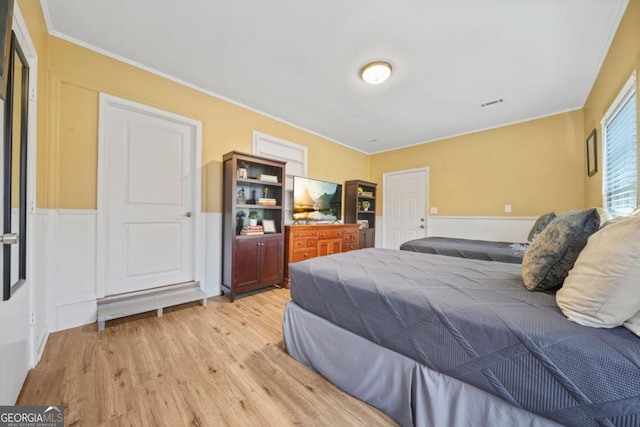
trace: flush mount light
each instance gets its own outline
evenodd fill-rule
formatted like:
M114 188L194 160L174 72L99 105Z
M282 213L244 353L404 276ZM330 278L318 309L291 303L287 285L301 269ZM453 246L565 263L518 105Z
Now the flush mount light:
M360 71L360 77L366 82L373 85L382 83L390 77L392 70L391 64L385 61L375 61L369 63L363 67Z

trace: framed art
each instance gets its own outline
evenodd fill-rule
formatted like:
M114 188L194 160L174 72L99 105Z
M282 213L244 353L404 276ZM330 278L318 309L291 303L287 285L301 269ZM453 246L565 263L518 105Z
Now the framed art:
M369 224L368 220L364 219L362 220L357 220L357 222L359 225L359 229L362 229L369 228Z
M590 177L596 174L598 170L597 167L597 148L596 129L593 129L586 141L587 168L587 173L589 177Z
M262 223L263 227L264 233L277 233L275 222L275 220L267 219L263 219Z

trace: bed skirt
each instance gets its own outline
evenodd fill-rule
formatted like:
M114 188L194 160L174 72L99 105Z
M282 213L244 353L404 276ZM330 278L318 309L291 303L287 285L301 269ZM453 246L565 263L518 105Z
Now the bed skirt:
M458 380L430 369L411 359L371 342L305 310L293 302L287 302L282 325L287 352L297 360L324 376L342 390L381 410L403 426L560 426L556 423L512 405L499 398Z

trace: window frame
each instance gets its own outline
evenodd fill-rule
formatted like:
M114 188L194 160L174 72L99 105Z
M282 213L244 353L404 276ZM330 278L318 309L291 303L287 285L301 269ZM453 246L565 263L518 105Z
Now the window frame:
M635 95L636 109L636 146L637 158L640 153L638 145L638 111L637 75L635 71L633 73L625 83L620 91L601 120L600 125L601 129L602 141L601 145L602 149L602 169L603 173L602 182L602 198L603 208L609 212L607 202L607 126L612 119L614 119L630 98ZM640 163L636 157L636 200L640 200L637 193L640 193L639 169Z

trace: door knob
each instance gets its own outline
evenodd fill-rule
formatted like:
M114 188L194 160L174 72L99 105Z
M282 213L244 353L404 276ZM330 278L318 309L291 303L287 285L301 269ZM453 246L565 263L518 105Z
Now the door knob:
M192 212L186 212L184 216L188 218L192 217Z
M420 226L421 229L424 229L425 227L422 223Z
M426 220L423 218L421 218L420 221L423 222Z
M0 238L0 242L3 244L17 244L19 240L18 234L16 233L6 233L8 234L1 235Z

